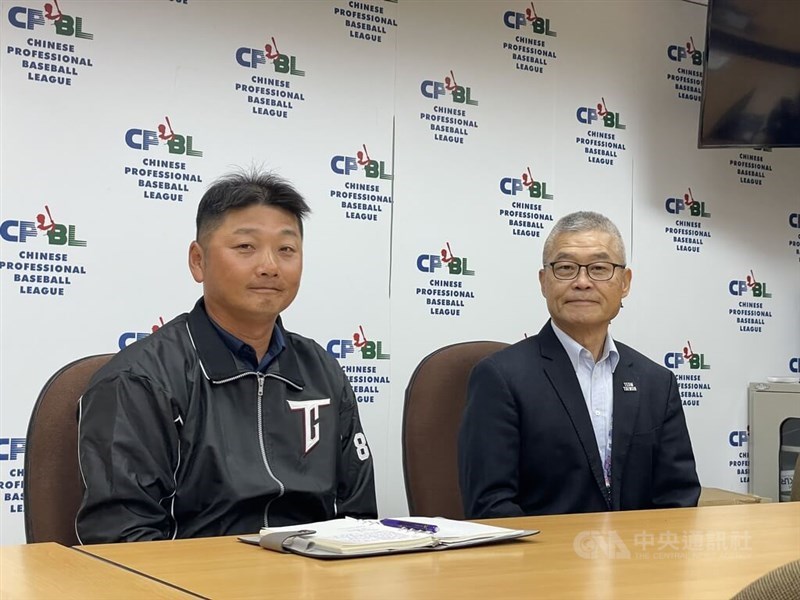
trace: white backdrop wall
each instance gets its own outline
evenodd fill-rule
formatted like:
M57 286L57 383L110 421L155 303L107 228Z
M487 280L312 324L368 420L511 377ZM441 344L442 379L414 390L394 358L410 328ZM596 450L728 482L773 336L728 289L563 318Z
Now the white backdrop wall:
M443 2L227 2L161 0L116 2L2 0L0 180L0 543L23 542L22 486L26 425L38 392L53 372L78 357L117 350L190 307L202 291L190 278L185 261L197 204L209 181L236 166L269 168L292 180L314 209L306 228L306 265L301 293L284 316L286 327L314 338L338 358L353 382L376 463L380 513L405 512L399 430L405 385L418 361L443 344L472 339L516 340L536 333L548 316L536 282L543 241L555 219L577 209L597 210L613 218L624 234L634 275L632 292L613 327L614 335L674 370L680 381L702 484L746 491L748 472L746 402L746 383L797 369L800 352L800 175L798 150L696 150L700 67L678 50L691 41L703 52L705 7L680 1ZM598 103L611 116L595 118ZM371 341L364 353L354 343Z

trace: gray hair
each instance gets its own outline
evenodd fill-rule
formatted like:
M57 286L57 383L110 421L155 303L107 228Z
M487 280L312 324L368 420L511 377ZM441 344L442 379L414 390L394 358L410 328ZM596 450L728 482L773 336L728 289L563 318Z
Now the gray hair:
M614 249L619 255L623 264L627 262L624 242L618 229L612 221L602 214L589 211L578 211L567 215L558 220L550 232L544 244L542 257L544 265L551 252L556 239L561 233L573 233L591 231L599 231L609 234L613 240Z

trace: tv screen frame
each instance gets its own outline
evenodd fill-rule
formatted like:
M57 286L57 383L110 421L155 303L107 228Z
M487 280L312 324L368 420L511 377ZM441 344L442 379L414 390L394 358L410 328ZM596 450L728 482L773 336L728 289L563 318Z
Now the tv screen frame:
M705 48L703 59L703 78L698 133L698 148L800 148L800 26L800 0L708 0ZM791 9L784 15L782 9Z

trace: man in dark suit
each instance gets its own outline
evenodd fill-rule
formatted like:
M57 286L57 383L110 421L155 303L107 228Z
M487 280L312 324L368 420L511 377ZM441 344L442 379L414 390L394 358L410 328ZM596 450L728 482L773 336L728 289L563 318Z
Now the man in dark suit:
M566 215L554 227L544 245L539 281L551 316L538 335L519 342L481 361L472 371L459 442L459 476L466 518L475 518L695 506L701 492L675 375L636 351L613 340L607 328L630 290L631 270L626 266L624 244L616 226L607 217L587 211Z

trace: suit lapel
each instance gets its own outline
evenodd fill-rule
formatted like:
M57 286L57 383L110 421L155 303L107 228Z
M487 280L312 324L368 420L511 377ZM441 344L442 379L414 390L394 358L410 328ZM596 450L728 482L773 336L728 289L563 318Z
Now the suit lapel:
M612 481L612 508L619 509L620 505L621 483L623 476L623 471L637 419L640 403L640 394L638 390L640 383L628 350L620 344L616 344L621 358L613 375L613 417L611 475Z
M538 336L542 356L545 360L544 366L545 373L560 399L571 420L599 489L608 503L601 460L594 431L581 388L569 357L548 322L542 329Z

